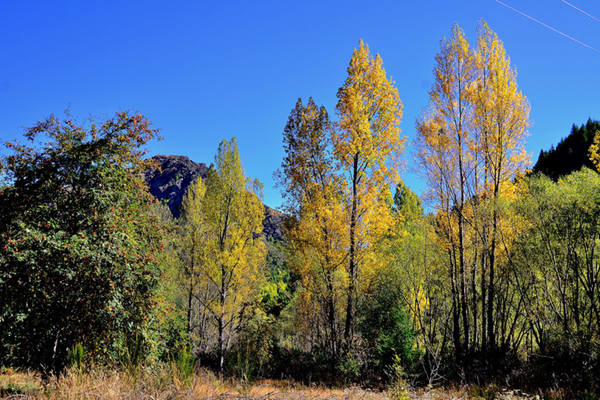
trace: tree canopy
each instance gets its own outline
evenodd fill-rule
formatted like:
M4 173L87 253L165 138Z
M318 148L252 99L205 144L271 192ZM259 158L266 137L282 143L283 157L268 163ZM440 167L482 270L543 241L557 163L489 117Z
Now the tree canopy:
M153 292L160 274L157 264L164 238L160 222L149 210L154 201L146 189L141 173L145 165L140 147L158 135L143 115L119 113L114 117L101 123L83 127L69 119L61 120L51 117L26 130L25 136L31 145L8 143L7 147L14 152L3 160L3 175L10 184L0 189L0 302L3 306L0 312L0 357L22 366L60 370L66 363L68 349L76 343L82 343L97 359L114 355L120 343L142 339L153 303Z

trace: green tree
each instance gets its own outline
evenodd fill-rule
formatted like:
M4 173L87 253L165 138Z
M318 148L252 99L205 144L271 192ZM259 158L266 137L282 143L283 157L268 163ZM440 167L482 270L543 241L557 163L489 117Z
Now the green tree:
M157 132L142 115L132 115L123 112L104 122L85 128L68 119L63 121L51 117L26 130L25 137L31 144L6 143L12 154L3 159L3 175L8 183L0 192L0 358L11 364L28 367L61 370L67 361L67 350L76 343L82 343L90 355L101 360L116 354L118 343L142 343L159 275L158 261L162 246L162 223L150 210L154 200L149 194L142 178L142 171L145 167L140 147L156 136Z
M385 379L395 361L399 360L405 370L410 369L416 354L413 349L414 335L408 315L405 311L405 307L402 290L403 286L399 279L398 270L390 269L379 274L375 280L373 291L359 309L359 330L365 342L369 358L367 366L368 373L373 377Z
M212 327L216 329L216 351L220 370L223 371L226 351L238 330L245 313L256 301L262 284L265 280L265 267L266 247L261 234L264 208L260 200L262 185L257 181L246 179L241 162L237 142L234 137L231 141L223 140L219 146L214 165L209 170L205 182L197 182L184 203L184 219L187 223L183 246L190 252L194 264L189 264L189 276L196 282L192 295L198 302L202 313L207 313Z
M553 333L558 332L567 345L575 345L578 338L584 338L588 341L600 340L600 307L597 289L600 285L600 259L596 248L600 235L600 175L590 169L584 168L555 182L544 176L536 176L526 179L523 183L524 189L518 203L519 211L524 218L526 229L519 243L519 250L513 259L522 283L521 292L525 294L524 300L528 306L532 333L539 348L545 349Z
M382 245L384 252L388 253L389 264L378 277L377 282L376 301L370 301L371 304L390 304L387 313L388 328L384 330L387 346L381 349L394 349L394 354L390 351L383 352L386 366L398 355L402 366L408 371L418 362L422 364L420 370L424 372L428 382L432 384L439 381L443 351L449 331L451 312L451 301L446 295L447 283L441 261L442 252L435 238L433 215L425 216L420 198L402 182L398 182L394 198L393 209L395 217L395 224ZM390 331L391 326L398 327Z
M186 326L187 333L190 339L194 331L199 330L201 338L206 331L207 315L204 309L195 307L195 296L202 296L204 301L207 301L208 290L196 287L199 285L198 277L204 242L207 239L205 227L202 220L203 216L203 203L206 192L206 187L202 179L198 179L190 185L183 199L181 208L180 229L181 235L178 248L179 255L183 265L183 273L186 284L187 291Z
M600 121L588 119L586 123L579 126L573 124L569 135L560 140L556 146L552 146L549 150L541 150L537 161L533 168L533 172L541 173L555 180L562 176L565 176L584 167L593 168L595 164L587 157L590 148L594 141L596 132L600 130Z

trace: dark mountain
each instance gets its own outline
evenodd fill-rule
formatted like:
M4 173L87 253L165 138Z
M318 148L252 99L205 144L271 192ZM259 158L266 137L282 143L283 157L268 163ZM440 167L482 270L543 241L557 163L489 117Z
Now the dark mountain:
M278 211L265 205L265 216L263 220L263 231L266 236L273 239L278 241L283 239L283 228L284 224L285 214Z
M208 168L204 163L196 163L185 156L167 155L157 155L152 158L156 163L158 168L153 170L148 170L145 175L145 179L149 187L150 193L160 200L165 200L173 216L177 219L180 215L180 208L185 192L192 182L199 177L205 178L207 174ZM264 234L268 237L278 240L282 240L282 233L284 214L265 205L265 216L263 222Z
M588 121L580 126L573 125L571 132L568 136L562 139L555 147L553 146L547 151L543 150L541 151L537 162L533 168L534 173L539 172L555 180L572 172L579 170L584 166L594 169L593 165L589 159L588 152L589 148L593 141L595 133L600 130L600 122L588 119Z
M158 169L146 171L145 179L149 186L150 193L160 200L165 200L173 216L177 219L180 215L180 207L185 193L187 189L197 177L205 178L207 174L208 168L204 163L198 163L191 161L187 156L166 155L157 155L152 158L156 163Z

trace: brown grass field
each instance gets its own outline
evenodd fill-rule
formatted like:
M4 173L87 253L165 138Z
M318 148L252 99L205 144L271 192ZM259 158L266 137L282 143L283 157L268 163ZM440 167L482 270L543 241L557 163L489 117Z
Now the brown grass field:
M560 392L548 393L544 396L523 394L491 387L483 388L474 386L426 389L409 389L404 393L382 391L351 386L335 388L318 385L304 385L284 380L260 380L249 383L228 379L219 379L210 371L200 370L190 378L181 378L173 369L167 368L159 371L142 368L136 371L127 373L109 370L95 370L84 373L68 372L59 378L54 377L44 382L38 373L17 371L6 368L0 371L0 399L24 399L71 400L88 399L107 400L144 399L151 400L218 399L226 400L241 399L275 399L298 400L303 399L336 400L357 399L361 400L410 399L518 399L563 398Z

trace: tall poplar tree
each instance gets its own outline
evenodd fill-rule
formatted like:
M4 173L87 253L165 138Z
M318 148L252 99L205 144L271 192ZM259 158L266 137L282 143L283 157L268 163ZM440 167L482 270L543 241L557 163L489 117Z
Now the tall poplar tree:
M203 204L206 193L206 186L202 179L199 178L190 185L182 201L182 207L180 230L179 256L183 264L183 272L185 276L187 287L187 314L186 323L188 336L191 337L196 328L200 331L201 337L204 337L206 321L206 313L202 307L196 310L195 304L198 304L194 297L203 296L205 300L208 293L205 286L204 291L199 288L198 276L204 243L206 239L206 231L202 220L203 216ZM199 314L198 321L194 321L195 314Z
M357 287L366 280L368 273L377 263L376 257L371 256L379 236L388 229L392 221L389 207L384 200L389 194L389 186L398 180L399 157L404 147L404 139L399 136L399 125L402 114L402 104L397 90L383 68L381 56L372 57L367 46L361 39L358 49L354 50L348 69L348 75L343 85L338 91L337 111L339 118L339 124L332 134L334 154L340 169L345 176L347 187L345 200L348 217L347 233L349 238L347 306L344 335L348 346L353 336L354 319Z
M502 195L501 190L511 182L530 165L529 156L524 147L529 125L529 105L526 98L518 88L516 80L516 71L512 66L501 41L483 20L479 25L478 43L475 55L477 75L476 83L477 89L476 93L474 125L479 135L477 146L474 152L479 153L484 165L483 174L484 187L482 189L486 197L491 199L491 224L488 235L484 235L489 241L489 246L486 246L489 277L488 285L486 342L492 347L496 346L494 316L495 276L496 256L499 237L499 222L498 201Z
M419 145L419 156L434 191L435 203L439 213L439 226L449 254L449 267L453 307L453 336L455 349L460 353L463 345L460 341L460 319L465 336L464 345L468 346L468 333L469 327L466 302L465 247L465 224L464 209L468 194L467 179L473 167L467 154L470 138L469 124L472 114L471 91L474 74L473 69L472 52L462 29L455 25L452 30L452 37L442 42L440 52L436 55L435 80L430 93L430 107L428 112L417 124ZM457 216L455 223L453 213Z
M341 310L343 302L342 289L344 285L347 239L344 233L344 219L341 180L332 167L333 163L330 132L331 126L327 112L324 107L317 107L311 97L305 107L300 98L290 115L283 134L283 142L285 155L279 177L286 203L286 210L290 217L286 229L291 257L291 263L300 276L299 312L302 325L326 352L335 364L339 349Z
M451 38L442 42L440 53L436 56L435 79L430 95L429 109L417 123L420 162L428 179L431 190L429 195L437 210L437 234L446 252L452 303L452 326L454 347L456 352L463 355L480 345L485 349L496 345L495 330L507 324L508 313L495 313L495 304L507 302L498 298L497 287L499 280L496 274L502 226L507 227L501 220L511 218L500 210L501 199L511 195L512 182L528 165L528 156L524 149L524 140L527 133L529 109L526 99L516 86L516 74L497 35L482 21L479 29L477 47L471 49L463 31L454 25ZM510 242L504 233L502 244L504 251ZM508 281L503 279L504 295L509 292Z
M261 236L264 207L259 198L262 187L258 181L251 181L245 177L236 141L234 137L231 141L223 140L219 146L214 165L210 168L204 184L206 190L196 190L195 194L199 197L199 204L188 200L184 204L184 216L188 222L199 225L196 232L189 230L188 245L192 247L196 244L201 246L195 254L192 278L197 274L196 293L194 297L206 313L210 315L217 337L216 347L220 370L223 371L225 354L246 308L250 306L255 299L265 278L265 266L266 250L264 241ZM197 233L203 240L192 240Z

